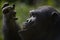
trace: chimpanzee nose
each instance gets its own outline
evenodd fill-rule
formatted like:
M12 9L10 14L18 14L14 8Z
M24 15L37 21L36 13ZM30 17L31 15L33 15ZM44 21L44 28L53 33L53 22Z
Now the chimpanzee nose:
M30 22L34 22L36 19L37 18L32 16L31 18L27 19L27 22L32 23Z

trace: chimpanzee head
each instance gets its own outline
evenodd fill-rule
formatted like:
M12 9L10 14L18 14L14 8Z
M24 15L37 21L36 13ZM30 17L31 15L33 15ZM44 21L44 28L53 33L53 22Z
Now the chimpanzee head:
M35 10L31 10L30 13L30 18L28 18L26 22L25 21L24 25L26 28L35 27L36 26L37 27L48 26L50 23L51 25L53 21L58 14L58 11L52 7L48 6L45 6L41 7Z
M11 19L17 20L15 19L18 19L14 17L16 17L16 11L13 9L15 9L15 5L13 4L12 6L8 6L10 5L6 2L3 6L2 8L3 16L5 16L8 20L8 18Z

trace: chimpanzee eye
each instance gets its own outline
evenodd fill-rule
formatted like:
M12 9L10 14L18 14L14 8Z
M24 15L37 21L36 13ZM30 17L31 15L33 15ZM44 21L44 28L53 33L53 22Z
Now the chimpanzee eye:
M34 15L32 12L30 15L30 17Z
M9 12L9 10L7 9L2 12L5 13L5 14Z
M31 14L34 15L34 13Z
M34 14L33 17L36 17Z
M36 17L36 13L32 13L31 16Z

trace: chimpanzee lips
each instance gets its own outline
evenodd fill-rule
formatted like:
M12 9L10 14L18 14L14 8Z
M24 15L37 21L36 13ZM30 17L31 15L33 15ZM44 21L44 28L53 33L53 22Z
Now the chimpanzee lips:
M17 20L19 18L14 17L14 20Z
M17 20L19 18L14 17L11 19Z

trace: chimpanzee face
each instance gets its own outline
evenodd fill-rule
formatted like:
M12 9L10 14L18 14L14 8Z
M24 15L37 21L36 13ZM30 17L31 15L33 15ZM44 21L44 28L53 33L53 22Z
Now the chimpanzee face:
M39 25L43 25L41 26L45 25L45 26L50 23L52 23L52 21L54 18L55 16L56 18L57 12L56 10L51 8L52 7L45 7L47 8L43 8L36 10L34 10L30 11L30 18L28 18L26 22L25 21L24 26L27 28L32 27L38 24Z
M40 25L39 22L41 22L46 18L44 16L46 15L41 15L44 13L42 12L41 12L37 10L38 11L34 10L31 10L30 13L30 19L29 17L23 25L27 28L28 28L32 27L38 24L39 25Z
M4 16L8 19L12 19L16 20L17 19L16 16L16 11L13 9L15 9L14 6L13 4L13 6L9 6L3 7L2 11Z

